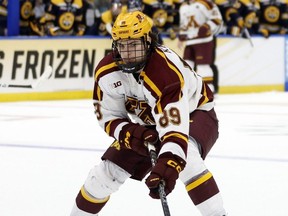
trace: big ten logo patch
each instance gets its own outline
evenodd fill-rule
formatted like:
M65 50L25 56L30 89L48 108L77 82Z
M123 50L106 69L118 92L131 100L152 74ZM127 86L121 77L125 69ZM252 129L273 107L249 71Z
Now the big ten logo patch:
M113 83L113 88L116 88L122 85L121 81L118 81Z
M118 87L122 86L122 82L120 81L116 81L114 82L109 84L110 88L113 89L117 88Z

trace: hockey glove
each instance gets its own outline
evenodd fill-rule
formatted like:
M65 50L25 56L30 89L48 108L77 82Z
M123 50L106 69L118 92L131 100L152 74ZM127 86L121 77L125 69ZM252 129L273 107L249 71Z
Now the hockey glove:
M148 128L144 126L138 125L140 124L129 123L123 127L119 134L119 142L121 146L127 149L131 149L141 155L148 156L149 154L147 146L145 146L145 142L150 142L148 143L155 144L158 140L158 133L156 130Z
M150 190L149 194L152 198L156 199L160 199L159 195L158 190L161 180L164 180L165 184L165 192L167 196L174 188L180 172L185 168L186 162L180 157L171 153L172 152L165 152L159 156L156 164L152 169L152 170L150 174L146 180L146 184Z
M179 41L186 41L188 39L187 34L179 34L178 37Z
M206 24L202 24L204 25L200 26L198 33L198 37L199 37L201 38L210 36L211 34L210 26Z

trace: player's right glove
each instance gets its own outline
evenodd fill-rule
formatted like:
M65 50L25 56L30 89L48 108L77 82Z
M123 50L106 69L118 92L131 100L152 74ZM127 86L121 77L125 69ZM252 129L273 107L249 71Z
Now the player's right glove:
M178 37L179 41L186 41L188 39L187 34L179 34Z
M121 146L127 149L131 149L141 155L148 156L149 154L147 146L146 147L145 142L150 142L148 143L155 144L158 140L158 133L155 129L151 129L144 126L139 125L139 124L130 123L123 126L123 127L119 134L119 138L118 140Z
M210 26L207 24L202 24L204 25L200 26L198 33L198 37L199 37L201 38L210 36L211 34Z
M156 164L152 169L151 173L148 177L145 182L148 187L150 191L149 195L153 198L155 199L159 199L159 195L158 191L159 185L162 180L164 180L165 184L165 186L164 190L167 196L174 188L177 180L179 176L179 174L184 168L186 164L185 160L178 156L170 152L166 152L162 154L161 154L158 159Z

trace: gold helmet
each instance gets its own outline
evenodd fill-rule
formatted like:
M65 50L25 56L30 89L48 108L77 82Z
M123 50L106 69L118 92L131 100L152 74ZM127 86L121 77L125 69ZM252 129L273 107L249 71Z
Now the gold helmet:
M140 71L146 64L148 58L154 45L153 40L153 33L151 32L153 23L152 19L151 19L139 11L135 11L131 12L125 13L120 13L113 25L112 32L113 44L112 42L113 56L114 60L118 66L123 72L130 73L135 73ZM122 47L130 47L127 49ZM131 40L134 42L130 44Z
M151 31L153 24L153 20L146 16L146 15L139 11L132 11L134 12L123 13L119 14L119 15L114 23L112 30L112 39L116 41L120 39L133 39L140 38L146 35L147 36Z

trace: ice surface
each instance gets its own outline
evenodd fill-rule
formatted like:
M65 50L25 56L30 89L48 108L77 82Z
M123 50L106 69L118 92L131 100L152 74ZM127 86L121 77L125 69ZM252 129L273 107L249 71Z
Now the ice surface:
M0 103L0 216L69 216L74 200L90 169L100 161L100 156L112 141L100 128L94 115L92 100L70 100L68 101L52 101ZM220 137L206 160L207 165L217 181L222 192L227 212L232 216L288 216L288 210L287 200L288 186L288 93L278 92L266 92L268 93L217 95L216 108L220 123ZM160 201L151 199L148 195L148 190L143 182L128 180L112 197L101 213L101 216L150 216L163 215ZM181 182L179 180L173 193L167 197L172 216L196 216L200 215L189 199Z

